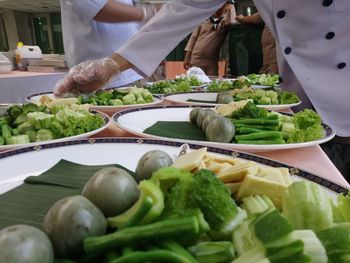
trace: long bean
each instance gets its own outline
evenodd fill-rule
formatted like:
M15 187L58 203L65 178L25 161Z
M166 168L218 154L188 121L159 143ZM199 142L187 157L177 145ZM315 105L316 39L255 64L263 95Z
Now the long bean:
M262 130L268 130L277 131L279 129L278 125L270 126L272 125L262 125L246 124L234 123L235 127L238 128L250 128Z
M282 139L283 137L282 133L277 131L266 131L262 132L259 132L247 134L241 135L236 135L235 138L237 141L244 140L248 140L267 139Z
M236 134L247 134L261 132L266 132L263 130L253 128L249 128L242 126L244 127L236 127Z
M264 119L260 119L260 118L258 119L243 119L233 120L231 121L235 124L249 124L266 125L272 125L272 126L280 124L278 120Z
M282 139L272 139L274 140L270 139L272 140L243 140L237 141L237 143L242 144L255 144L259 145L268 144L285 144L285 141Z

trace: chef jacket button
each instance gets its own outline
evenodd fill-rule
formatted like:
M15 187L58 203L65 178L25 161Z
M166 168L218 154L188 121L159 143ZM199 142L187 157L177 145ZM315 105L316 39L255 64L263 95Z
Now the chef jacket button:
M281 10L277 12L277 18L282 19L284 16L285 18L286 12L283 10Z
M342 62L338 64L337 67L338 69L342 69L346 67L346 63L344 62Z
M324 7L326 7L330 6L333 2L333 0L323 0L323 3L322 3Z
M291 47L287 47L284 49L284 53L287 55L291 53L292 52L292 48Z
M334 38L335 34L334 32L328 32L325 36L325 38L329 40Z

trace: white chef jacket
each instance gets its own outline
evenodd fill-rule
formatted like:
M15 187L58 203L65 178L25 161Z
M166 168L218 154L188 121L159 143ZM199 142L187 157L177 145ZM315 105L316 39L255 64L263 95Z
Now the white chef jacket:
M69 67L76 65L86 60L106 57L111 55L132 36L139 30L139 23L135 22L119 23L103 23L92 20L107 2L107 0L60 0L61 4L61 9L63 37L65 52L66 57ZM116 87L126 85L143 78L134 71L130 69L120 74L108 83L107 87ZM119 0L119 2L132 5L132 0Z
M322 117L324 122L328 124L336 131L339 136L350 137L350 75L350 0L313 0L309 1L301 0L254 0L259 12L275 37L283 55L280 59L280 73L285 80L285 88L295 90L300 94L304 91L312 102L315 108ZM126 44L118 52L136 66L138 70L148 75L152 73L161 60L188 34L198 25L211 15L226 0L175 0L166 6L142 28L141 32L136 35ZM303 88L298 88L298 80Z

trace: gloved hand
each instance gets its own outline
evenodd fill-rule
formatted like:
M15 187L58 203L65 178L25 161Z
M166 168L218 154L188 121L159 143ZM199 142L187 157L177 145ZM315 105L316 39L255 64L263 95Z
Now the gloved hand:
M120 72L120 68L117 62L116 62L111 58L103 58L101 59L93 60L89 60L81 63L73 67L65 78L57 83L54 89L54 94L56 97L60 97L67 93L72 93L76 95L83 93L89 93L101 88L105 86L111 78L111 77Z

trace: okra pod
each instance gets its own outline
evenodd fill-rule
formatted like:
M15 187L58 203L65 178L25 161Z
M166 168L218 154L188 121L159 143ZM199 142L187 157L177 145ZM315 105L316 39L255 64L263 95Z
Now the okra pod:
M186 259L188 258L183 257L183 256L171 251L159 249L158 250L148 251L136 251L121 257L117 259L112 261L111 263L134 263L155 262L179 263L192 263Z

